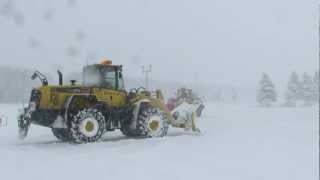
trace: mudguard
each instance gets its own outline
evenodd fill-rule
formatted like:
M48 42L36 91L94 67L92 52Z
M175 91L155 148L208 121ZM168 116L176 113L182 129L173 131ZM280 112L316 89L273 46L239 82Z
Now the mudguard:
M130 128L131 130L135 130L136 128L138 115L140 110L140 107L142 103L150 103L150 100L148 99L143 99L141 100L140 100L134 103L133 118L132 123L131 121Z

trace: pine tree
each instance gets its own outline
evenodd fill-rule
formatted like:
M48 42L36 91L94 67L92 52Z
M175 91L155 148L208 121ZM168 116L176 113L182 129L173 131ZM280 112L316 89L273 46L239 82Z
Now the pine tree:
M314 85L312 78L306 73L304 73L301 86L301 99L305 102L303 103L307 106L313 105L315 96L315 92Z
M262 80L260 81L258 93L257 97L257 101L261 106L268 107L270 106L277 101L277 96L276 92L275 87L268 75L265 73L263 73Z
M297 73L295 72L294 71L291 75L291 76L288 83L287 88L285 95L285 99L286 99L285 105L288 106L292 107L296 106L296 104L300 97L301 91L301 85L299 81L299 77Z
M320 92L319 83L320 83L319 78L319 71L316 71L313 81L314 87L314 94L315 92L314 97L314 101L317 103L319 103L319 96Z

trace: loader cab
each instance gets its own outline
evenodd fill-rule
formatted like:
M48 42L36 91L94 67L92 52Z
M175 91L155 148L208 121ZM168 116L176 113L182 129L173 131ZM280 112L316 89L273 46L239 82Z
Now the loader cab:
M83 70L83 85L89 87L96 87L109 89L114 90L118 90L123 91L125 90L123 77L122 72L122 66L116 65L114 65L109 61L103 63L85 66Z

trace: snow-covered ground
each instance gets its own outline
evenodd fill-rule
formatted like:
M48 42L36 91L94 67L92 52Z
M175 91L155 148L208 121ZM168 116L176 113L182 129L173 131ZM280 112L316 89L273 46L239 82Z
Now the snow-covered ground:
M318 180L319 162L319 117L317 108L299 108L295 109L281 108L270 108L266 109L254 107L224 105L218 106L212 104L207 106L204 116L198 121L202 131L202 135L193 135L178 129L171 129L168 137L157 139L127 139L118 132L107 134L103 142L93 144L77 145L59 142L54 138L49 129L33 126L30 132L30 136L24 141L17 140L17 132L16 123L17 109L21 106L13 105L0 105L0 115L7 115L9 123L7 128L0 128L0 180L7 180L51 180L70 179L85 180L104 179L117 180L128 179L133 180L137 179L142 180L181 180L253 180Z

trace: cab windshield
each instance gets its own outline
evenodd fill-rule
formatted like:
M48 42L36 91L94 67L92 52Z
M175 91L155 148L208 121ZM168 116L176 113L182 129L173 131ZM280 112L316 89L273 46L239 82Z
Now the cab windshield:
M93 86L111 89L116 89L120 88L118 84L118 71L116 66L108 66L96 65L92 65L84 68L83 78L83 82L84 86Z

